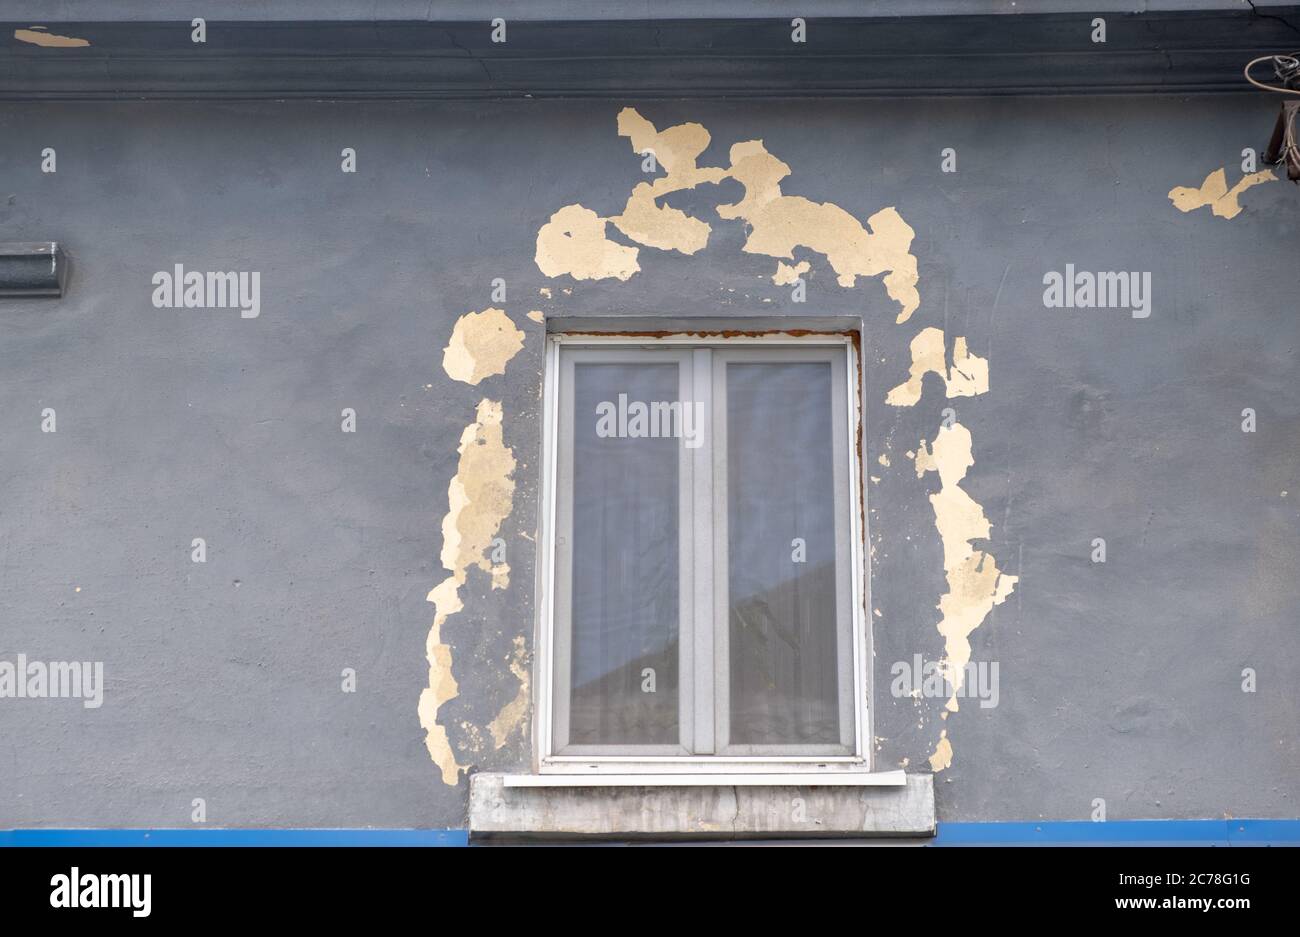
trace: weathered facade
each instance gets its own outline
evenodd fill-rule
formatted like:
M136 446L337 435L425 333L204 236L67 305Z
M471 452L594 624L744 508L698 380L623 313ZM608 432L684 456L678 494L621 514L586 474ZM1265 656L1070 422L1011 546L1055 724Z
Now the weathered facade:
M218 69L178 87L190 26L167 51L156 23L136 30L139 50L94 60L131 26L71 15L36 32L86 39L84 48L17 36L34 10L12 11L0 68L0 242L59 242L71 268L62 298L0 298L0 573L6 598L0 660L102 661L102 707L65 699L0 699L0 826L186 827L201 804L209 826L466 828L471 774L534 771L545 344L548 331L619 319L676 333L701 320L780 329L851 327L860 342L872 769L931 775L938 822L1296 817L1300 459L1295 242L1300 192L1259 160L1280 103L1261 91L1228 92L1248 57L1282 50L1286 26L1204 4L1241 31L1197 59L1141 42L1196 20L1106 12L1109 41L1171 58L1164 70L1090 42L1092 12L1054 3L1040 37L1044 60L1076 41L1080 94L1044 96L1041 76L1014 73L985 23L967 94L771 83L733 63L731 98L702 87L639 87L616 66L594 66L588 95L531 58L542 93L454 84L494 81L490 25L466 14L454 29L483 34L445 95L415 93L414 65L393 66L394 93L366 85L365 66L255 94ZM258 304L159 298L160 283L187 270L258 272ZM765 20L696 23L723 46L748 29L789 45L790 16L764 10ZM910 681L941 659L982 681L959 700ZM211 18L208 44L257 29ZM808 49L842 35L808 13ZM935 8L935 30L961 30L963 18ZM535 40L506 10L510 44Z

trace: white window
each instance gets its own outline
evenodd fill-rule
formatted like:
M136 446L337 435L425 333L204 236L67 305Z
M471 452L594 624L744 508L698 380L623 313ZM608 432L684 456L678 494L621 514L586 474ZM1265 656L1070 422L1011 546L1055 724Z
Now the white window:
M839 334L798 337L783 334L730 338L552 335L548 344L540 633L538 638L539 768L570 773L838 771L866 769L866 642L857 363L853 341Z

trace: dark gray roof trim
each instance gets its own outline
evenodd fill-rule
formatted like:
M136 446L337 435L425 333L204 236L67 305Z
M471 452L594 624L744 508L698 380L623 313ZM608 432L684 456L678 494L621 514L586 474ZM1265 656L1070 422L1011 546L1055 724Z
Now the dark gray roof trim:
M1300 49L1300 6L1261 6L1258 12L1245 8L1107 14L1107 43L1090 40L1092 12L808 18L808 42L791 43L789 19L624 19L508 22L506 43L493 43L487 20L445 22L341 19L207 22L207 43L191 43L189 22L11 21L0 25L0 99L225 98L462 98L501 97L868 96L1250 91L1240 76L1244 62L1257 55ZM50 48L15 39L15 31L34 26L91 43L79 48Z

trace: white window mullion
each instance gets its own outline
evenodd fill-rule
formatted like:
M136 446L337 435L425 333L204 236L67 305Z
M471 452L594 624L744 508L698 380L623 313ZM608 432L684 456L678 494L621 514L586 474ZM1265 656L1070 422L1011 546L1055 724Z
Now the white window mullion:
M710 427L711 452L708 469L714 480L711 494L712 528L714 539L710 564L712 572L710 620L713 637L714 658L711 664L715 751L724 752L730 743L730 644L729 521L727 497L728 487L727 466L728 440L726 359L724 353L713 356L711 380Z
M712 754L715 750L714 727L714 629L712 625L714 609L714 531L712 454L714 450L714 410L712 398L712 350L704 348L692 351L692 396L683 402L683 413L688 405L704 422L701 434L703 444L693 449L685 449L693 463L692 534L694 675L694 742L694 754Z
M679 469L679 510L678 541L679 577L679 674L678 678L680 743L688 754L696 752L699 740L697 707L700 696L695 677L699 652L696 638L701 625L695 593L702 574L697 570L694 556L696 487L698 474L692 450L685 446L683 438L678 447ZM679 396L684 411L687 402L693 399L697 382L692 353L684 348L678 355L679 371Z

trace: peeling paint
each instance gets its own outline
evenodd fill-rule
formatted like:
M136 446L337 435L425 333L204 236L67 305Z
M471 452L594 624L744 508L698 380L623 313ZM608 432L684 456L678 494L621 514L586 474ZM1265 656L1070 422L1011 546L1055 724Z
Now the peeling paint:
M726 176L723 169L697 167L698 158L708 146L711 138L707 130L699 123L686 123L658 132L652 123L631 108L624 108L617 117L618 134L629 139L635 152L641 154L652 152L656 163L666 174L650 183L637 183L628 199L622 214L609 220L626 236L642 245L664 250L674 250L690 255L707 245L711 229L707 223L669 206L658 204L658 199L671 193L693 188L702 183L717 183Z
M474 386L488 376L503 374L507 364L523 346L524 333L517 328L502 309L489 308L480 312L472 312L460 317L455 324L449 344L444 348L443 369L452 378Z
M467 426L460 437L458 471L448 485L449 509L442 522L443 545L440 562L450 574L429 593L426 600L435 604L435 618L425 646L429 667L428 687L422 691L418 706L419 719L426 732L426 746L446 785L457 785L462 767L451 748L445 728L437 723L437 711L460 692L452 670L452 648L442 641L441 630L448 617L464 609L460 593L472 565L491 575L493 589L508 585L509 567L505 564L491 565L485 552L512 509L515 486L513 475L516 465L512 450L504 445L502 403L483 398L477 406L476 421Z
M540 311L534 310L527 313L527 318L534 322L541 324L545 322L545 315Z
M974 396L986 393L989 388L988 360L969 353L966 337L955 338L952 367L947 366L943 330L930 326L917 334L910 343L912 362L907 380L890 390L886 398L887 404L894 406L914 406L922 395L924 374L935 373L945 382L947 398Z
M45 26L33 26L28 29L15 29L14 38L23 42L44 47L57 48L70 48L87 47L91 45L90 41L82 38L70 37L47 32Z
M634 189L625 206L623 213L609 220L629 238L643 245L663 250L674 250L689 255L697 252L706 246L711 229L709 225L673 207L657 205L655 191L650 184L640 183Z
M1184 213L1209 205L1213 215L1227 219L1235 218L1243 210L1238 198L1249 188L1277 178L1270 169L1244 175L1230 190L1227 186L1225 168L1219 168L1208 175L1199 188L1178 186L1169 191L1168 196L1174 206Z
M989 539L991 525L982 508L960 485L973 463L971 432L958 422L947 428L941 428L930 446L922 441L916 459L917 477L931 471L938 472L942 488L929 497L942 543L947 589L938 606L942 616L937 629L945 639L945 654L939 665L954 691L946 706L947 711L958 711L957 696L963 685L966 665L971 655L969 636L984 620L995 605L999 605L1011 594L1019 578L1001 572L992 555L973 546L972 541Z
M640 269L637 259L639 250L610 241L606 235L607 220L577 203L560 208L539 231L536 241L535 263L548 278L568 274L579 280L614 278L625 281Z
M667 174L654 183L657 195L694 187L703 182L716 183L727 177L723 169L698 166L698 159L711 142L711 135L701 124L690 122L657 131L653 123L641 115L633 108L628 107L621 110L617 117L618 135L629 139L634 151L639 155L651 150L657 163Z
M519 680L519 688L516 695L500 712L489 725L489 730L493 738L496 750L502 748L508 740L511 734L521 726L528 708L531 688L525 638L517 635L514 639L513 653L509 665L510 672Z
M992 528L981 506L959 485L974 462L971 432L958 422L941 429L931 445L922 440L916 452L908 450L905 455L914 461L918 478L931 471L939 473L941 488L929 497L942 543L947 590L939 599L940 623L936 626L946 645L939 665L952 690L941 719L958 710L958 700L971 654L970 637L996 605L1001 604L1011 593L1019 578L1001 573L992 555L973 546L974 541L988 539ZM911 363L908 380L890 390L885 401L892 406L914 406L920 399L926 374L935 373L945 382L945 393L948 398L981 395L989 390L988 361L970 353L964 336L955 338L952 367L947 365L943 330L929 326L917 334L910 343ZM945 770L952 763L953 749L945 728L929 760L934 772Z
M784 195L779 184L791 171L789 166L765 150L762 140L733 144L730 153L732 166L729 176L744 185L746 192L741 202L717 208L719 217L744 220L751 227L743 251L790 259L795 246L802 246L824 255L836 273L839 286L853 288L857 276L873 277L884 273L885 290L902 308L895 322L905 322L919 305L917 263L909 248L915 234L893 207L883 208L868 218L866 228L858 219L834 203L818 203L799 196Z
M685 123L659 131L633 108L625 108L618 114L618 131L639 155L652 151L665 176L635 185L620 215L607 219L577 203L560 209L538 232L535 262L546 276L572 275L577 279L628 278L639 270L637 249L609 240L605 224L610 221L624 236L646 247L692 254L707 246L711 225L678 209L659 204L658 199L675 192L732 179L744 185L745 197L733 204L716 207L719 218L744 221L750 229L742 251L793 261L793 249L801 246L825 257L843 288L855 287L857 277L883 277L887 294L901 305L896 321L905 322L919 305L917 262L909 250L915 233L892 206L879 210L863 223L835 203L820 203L781 192L781 181L791 173L790 167L766 150L761 139L737 143L730 148L730 168L698 166L698 160L712 138L699 123ZM794 266L779 263L773 282L780 286L812 268L806 260Z
M792 285L804 274L808 273L812 267L808 261L802 261L793 266L788 265L783 262L778 262L777 270L771 278L774 285Z
M480 753L484 750L483 732L479 727L467 721L460 721L459 726L462 738L461 748L465 751Z
M934 752L929 757L929 762L932 770L936 773L943 771L950 766L953 758L953 750L945 730L942 731Z
M896 322L906 322L920 305L917 261L910 249L916 234L893 207L882 208L862 222L837 204L784 194L782 184L792 169L766 149L762 140L739 141L729 148L730 167L701 167L698 161L712 139L702 124L684 123L661 131L630 107L619 112L618 129L639 156L652 150L664 176L635 185L620 214L607 219L577 203L560 209L538 233L536 263L546 276L572 275L576 279L629 278L639 270L638 249L611 240L606 225L641 247L692 254L706 247L712 230L707 222L658 201L668 194L732 178L745 188L741 200L716 207L717 217L746 224L744 252L776 258L772 284L788 287L813 270L813 261L794 258L796 248L825 257L841 288L853 288L859 277L880 277L888 295L899 305ZM1000 572L993 557L972 544L988 537L991 527L982 509L959 485L973 462L970 432L956 423L908 458L914 458L918 476L932 470L939 474L942 488L930 497L943 547L947 591L939 600L940 621L937 627L946 644L941 666L954 691L942 715L955 711L971 652L969 636L1012 591L1018 579ZM950 364L943 329L928 327L913 337L908 378L887 393L889 406L914 406L921 398L926 373L940 376L948 398L979 396L989 390L989 361L971 353L965 336L955 337ZM952 764L952 745L944 729L929 763L940 772ZM494 721L492 732L499 748L509 731ZM877 461L888 468L889 456L881 453ZM527 700L517 700L521 719Z

